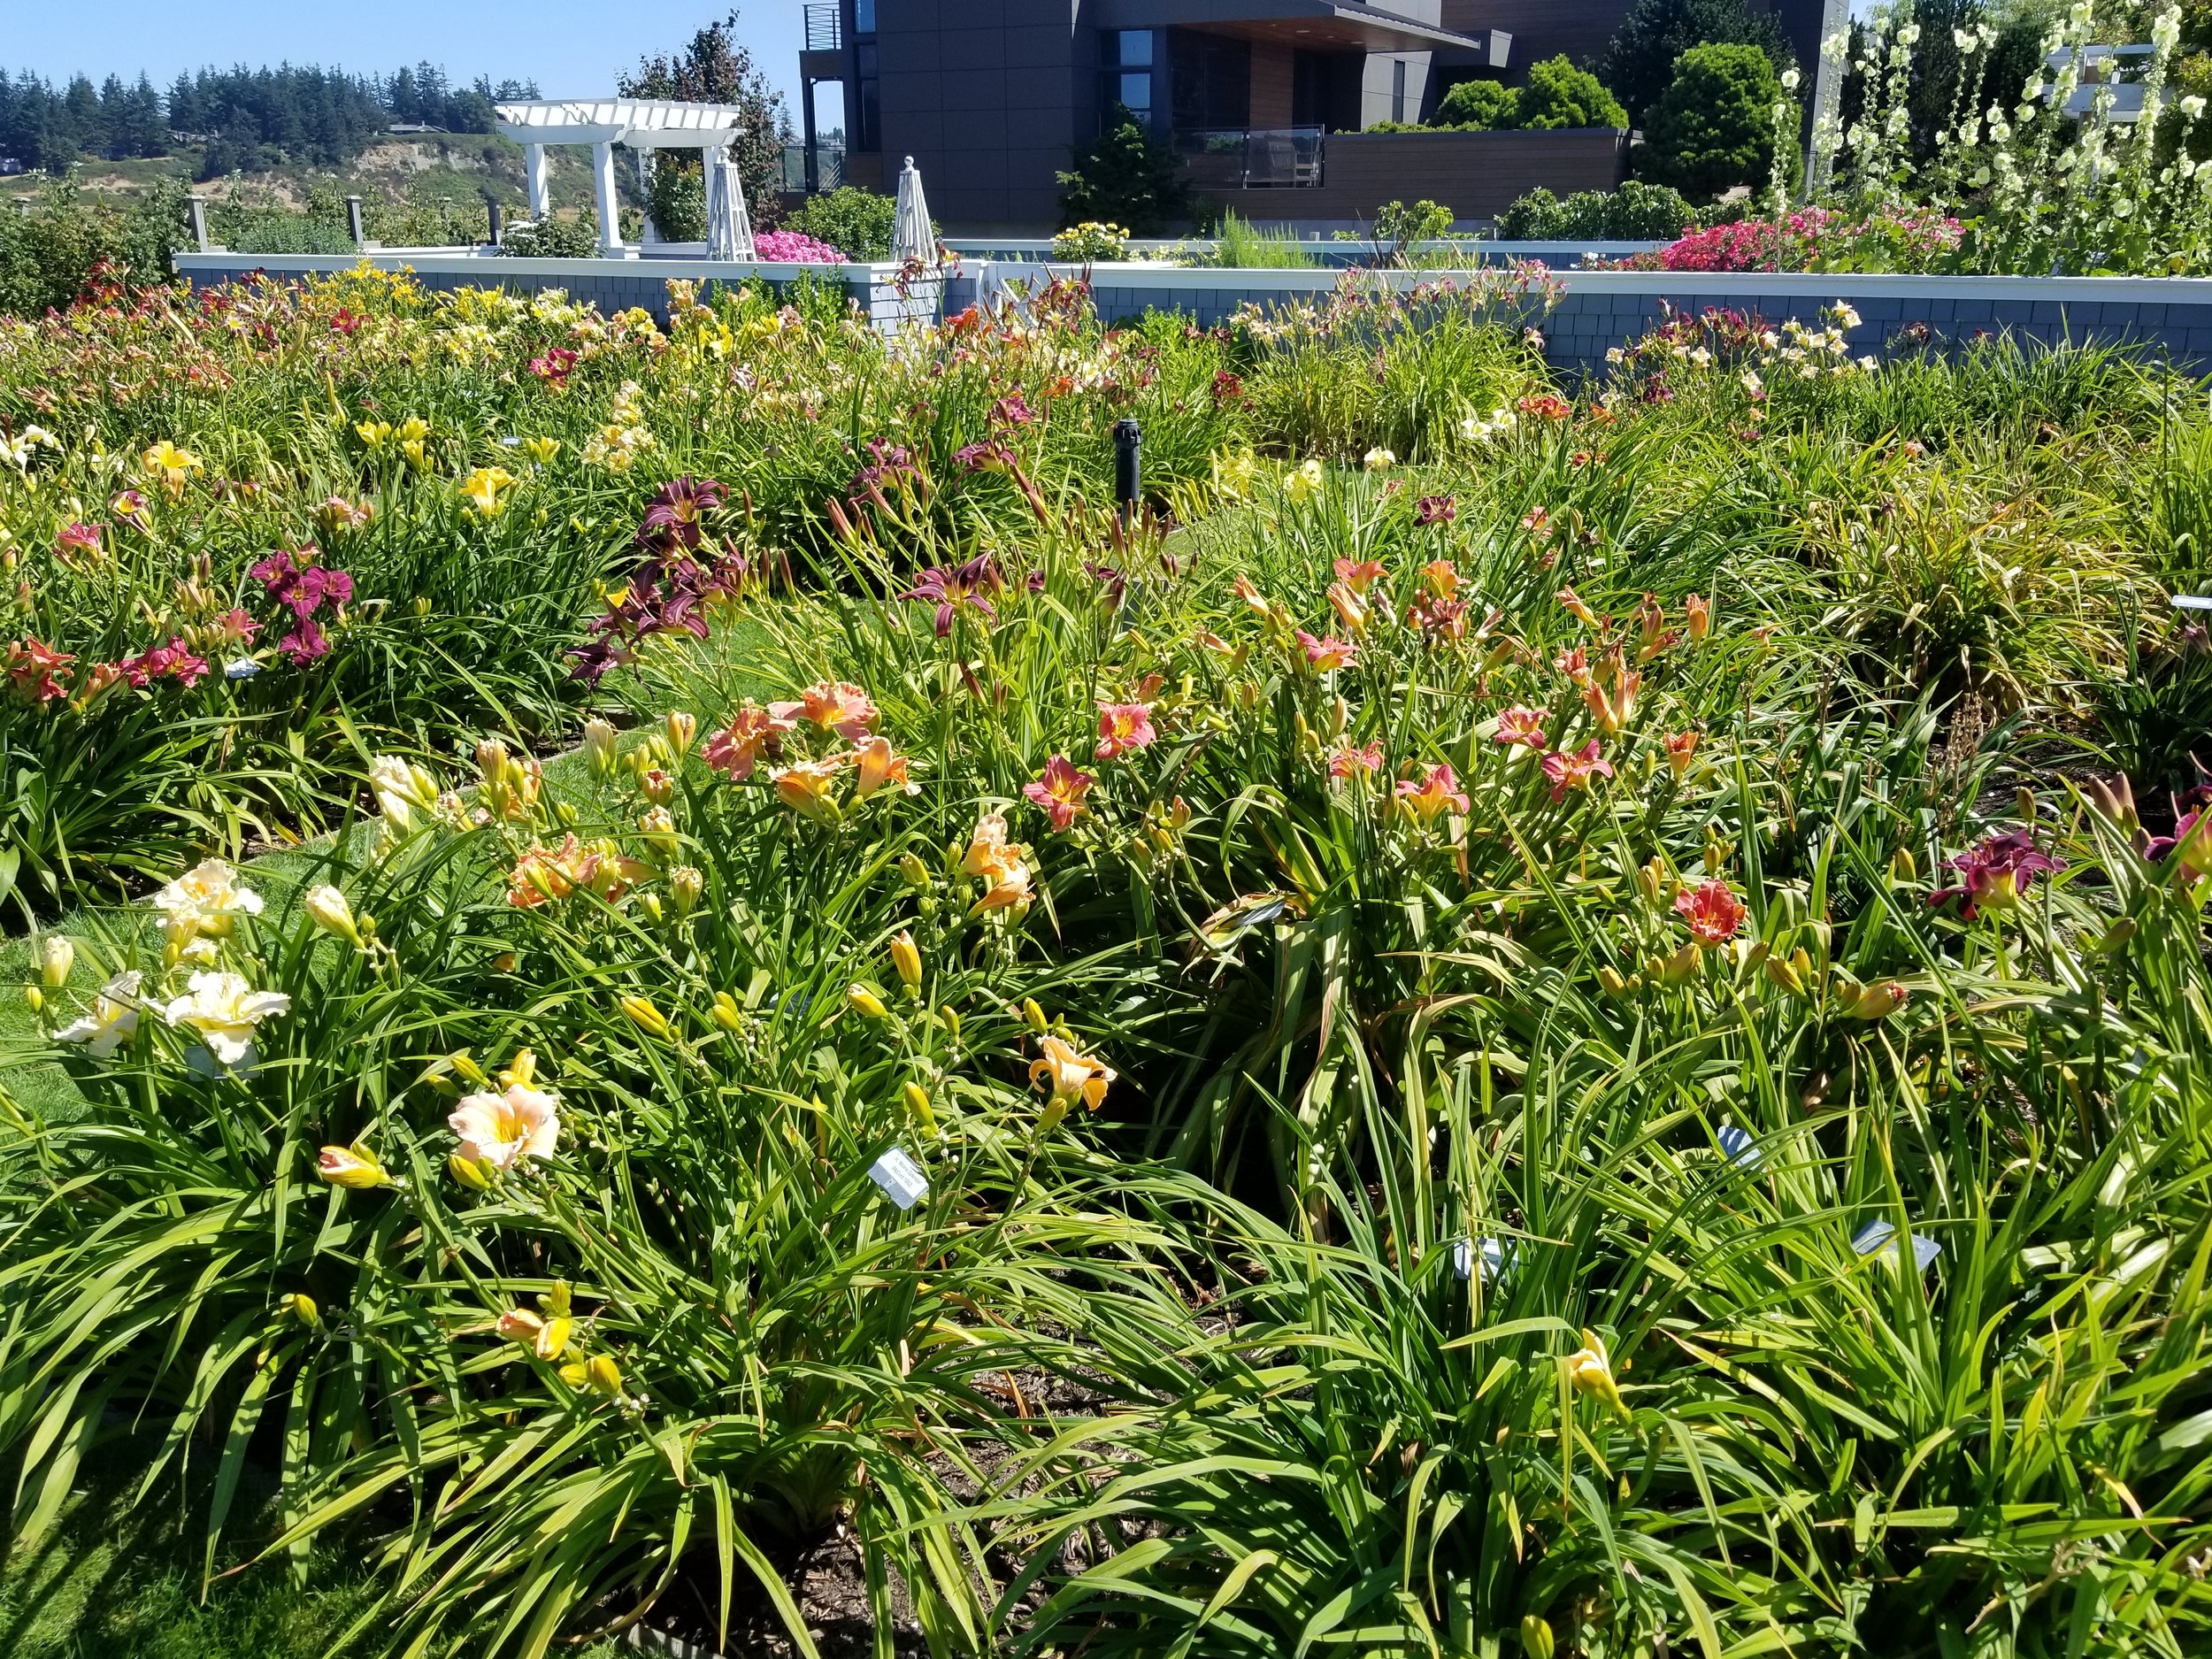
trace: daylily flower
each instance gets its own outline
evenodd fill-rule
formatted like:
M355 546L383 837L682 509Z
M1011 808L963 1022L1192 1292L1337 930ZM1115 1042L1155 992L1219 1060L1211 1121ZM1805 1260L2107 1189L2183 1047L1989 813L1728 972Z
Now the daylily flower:
M566 1350L573 1323L568 1317L543 1317L529 1310L510 1309L502 1314L495 1327L500 1337L531 1348L537 1358L548 1361L557 1360Z
M1079 1100L1089 1111L1096 1111L1117 1074L1096 1059L1080 1055L1072 1045L1057 1036L1045 1035L1038 1041L1042 1057L1032 1063L1030 1072L1032 1083L1045 1082L1050 1091L1044 1125L1048 1131Z
M189 977L187 995L171 1002L163 1012L170 1025L194 1029L214 1058L226 1066L236 1066L249 1056L258 1023L285 1014L290 1006L289 996L280 992L256 992L242 976L231 972L200 972Z
M191 474L204 470L203 463L196 455L177 446L168 440L163 440L143 452L142 463L146 472L158 480L173 495L180 493Z
M923 968L918 949L910 932L902 930L890 941L888 949L895 974L910 994L918 992L922 981Z
M1375 773L1383 768L1386 757L1383 743L1379 740L1371 741L1363 748L1355 745L1348 737L1328 754L1328 773L1333 780L1342 781Z
M504 492L511 488L518 480L502 468L492 466L475 469L462 484L462 493L469 499L472 511L487 520L498 517L505 510Z
M533 1088L518 1079L499 1093L478 1092L463 1098L449 1118L449 1125L459 1140L461 1157L501 1171L511 1171L526 1156L543 1161L554 1157L559 1136L558 1093Z
M1351 643L1333 637L1319 638L1304 630L1296 630L1296 640L1303 650L1307 665L1320 672L1356 665L1358 648Z
M887 784L910 795L919 794L919 785L909 780L907 757L894 756L889 741L879 735L871 738L859 745L851 757L856 764L856 797L865 800Z
M1394 792L1398 805L1427 824L1448 808L1463 815L1471 809L1468 796L1458 790L1455 774L1449 764L1439 763L1429 767L1421 780L1400 780Z
M1417 503L1417 523L1424 527L1452 523L1456 518L1455 498L1449 495L1432 495L1420 498Z
M611 841L599 841L586 845L572 832L557 849L535 844L523 851L509 878L508 903L514 908L534 908L567 899L580 890L590 890L611 902L651 872L648 865L623 856Z
M696 549L702 541L704 518L722 507L726 495L723 486L717 481L686 476L669 482L655 495L641 522L635 541L640 547L663 553Z
M403 831L411 827L414 810L434 807L438 795L437 783L424 768L396 757L382 756L372 760L367 777L381 813L395 829Z
M74 655L52 649L35 637L8 643L4 655L4 673L16 690L33 704L64 699L70 694L59 673L76 661Z
M827 821L835 818L837 810L835 789L838 772L842 758L818 762L807 761L772 771L770 776L779 798L787 806L815 821Z
M2201 808L2179 818L2172 836L2151 838L2144 847L2144 856L2152 864L2162 864L2179 852L2177 872L2184 880L2193 882L2212 874L2212 815Z
M1715 879L1703 882L1694 888L1685 887L1675 895L1674 909L1684 918L1697 946L1709 950L1722 945L1736 934L1747 914L1747 908L1725 882Z
M1593 776L1614 777L1614 770L1610 764L1601 757L1601 743L1594 738L1583 749L1574 754L1556 750L1545 756L1542 763L1546 777L1552 783L1552 799L1555 803L1563 799L1568 789L1586 789Z
M350 1190L365 1190L391 1184L392 1179L375 1156L364 1143L357 1141L350 1147L325 1146L319 1150L318 1174L325 1182Z
M1348 630L1356 635L1364 634L1368 612L1366 603L1348 584L1340 581L1331 584L1325 595L1333 611Z
M1094 751L1094 758L1102 760L1114 759L1129 751L1144 749L1156 741L1157 733L1152 721L1150 709L1145 703L1100 703L1099 725L1100 741Z
M1641 674L1627 668L1617 651L1609 658L1613 672L1614 690L1609 694L1594 680L1584 687L1584 700L1601 732L1617 735L1631 722L1640 690Z
M1370 449L1363 458L1363 467L1370 472L1386 472L1396 465L1396 457L1393 451L1384 448L1378 447Z
M723 730L710 736L700 751L706 763L739 782L749 779L764 752L774 755L780 733L789 728L788 722L780 722L767 710L749 703L737 710Z
M819 682L805 690L800 701L771 703L768 712L780 720L803 719L837 733L849 742L857 743L869 734L879 714L863 688L846 682Z
M141 1018L139 997L143 974L132 969L112 978L95 999L89 1012L54 1033L58 1041L82 1046L90 1057L105 1060L134 1039Z
M182 945L199 936L224 937L231 933L236 917L259 915L264 904L260 895L237 883L236 872L223 859L211 857L157 891L150 901L162 916L165 933L173 943Z
M933 604L935 608L935 634L941 638L950 635L959 609L964 606L974 608L987 623L995 622L995 610L987 595L1002 592L1004 585L993 557L987 554L957 565L935 568L918 572L913 587L897 595L903 602Z
M57 557L66 562L73 557L81 557L90 562L98 562L104 555L100 529L96 526L73 521L63 526L57 535Z
M1056 754L1048 758L1040 778L1024 786L1024 796L1048 812L1054 831L1064 832L1088 811L1086 798L1095 780L1079 770L1064 756Z
M1347 587L1356 595L1364 595L1374 583L1385 574L1385 568L1380 561L1371 559L1356 561L1347 558L1339 558L1333 561L1333 573L1338 581Z
M1521 745L1541 754L1549 748L1545 725L1550 717L1548 710L1517 705L1504 711L1499 718L1493 741L1506 746Z
M1663 740L1668 764L1677 778L1684 775L1692 764L1701 740L1700 733L1694 730L1666 735Z
M1624 1420L1632 1420L1614 1378L1603 1340L1586 1328L1581 1333L1584 1347L1563 1361L1569 1379L1576 1390L1599 1400Z
M1960 914L1964 920L1974 921L1983 910L2003 911L2013 910L2032 888L2038 873L2058 873L2065 868L2065 862L2037 850L2027 830L1990 835L1979 847L1947 861L1947 865L1959 879L1958 884L1930 894L1930 904L1939 906L1954 898L1962 899Z
M1421 574L1426 590L1437 599L1449 601L1456 598L1462 578L1455 565L1447 559L1438 558L1423 565Z
M1599 619L1594 611L1576 592L1571 586L1558 589L1555 596L1558 603L1579 621L1589 626L1597 626Z
M111 512L119 520L130 524L143 534L150 528L150 518L145 497L138 490L127 488L112 497L109 504Z
M1025 906L1031 899L1031 874L1018 848L1008 842L1006 824L1002 815L992 811L979 817L962 861L962 872L988 883L986 892L972 908L974 912Z
M1286 493L1294 503L1304 503L1321 490L1325 481L1324 467L1318 458L1310 458L1287 475L1285 483Z
M303 906L319 926L336 936L357 945L361 941L357 924L346 895L337 887L326 884L311 888L303 899Z

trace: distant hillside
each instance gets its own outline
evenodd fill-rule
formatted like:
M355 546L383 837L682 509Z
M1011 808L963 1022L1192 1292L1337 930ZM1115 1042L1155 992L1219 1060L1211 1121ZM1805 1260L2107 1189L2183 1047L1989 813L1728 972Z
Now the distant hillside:
M32 73L0 74L0 176L25 169L59 174L78 163L125 163L188 155L201 181L299 166L339 169L381 143L395 126L446 134L490 134L495 98L536 96L534 83L480 80L468 87L454 87L440 67L426 63L386 76L357 74L318 66L203 69L159 93L143 73L130 86L112 74L99 87L81 74L60 87Z

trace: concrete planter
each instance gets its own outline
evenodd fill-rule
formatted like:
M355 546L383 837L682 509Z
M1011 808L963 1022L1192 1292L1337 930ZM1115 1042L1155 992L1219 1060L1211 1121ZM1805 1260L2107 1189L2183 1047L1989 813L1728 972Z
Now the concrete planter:
M1544 332L1548 359L1564 371L1601 369L1607 350L1656 327L1670 311L1740 310L1777 325L1793 316L1810 323L1824 305L1847 300L1863 319L1851 334L1854 351L1880 353L1922 334L1938 345L2005 331L2027 339L2138 344L2188 368L2212 370L2212 278L2063 278L1656 273L1554 269L1563 301L1548 315L1532 306L1526 320ZM607 311L640 307L664 316L669 279L711 283L790 282L804 276L842 282L877 326L891 331L1002 296L1012 285L1086 276L1085 266L970 260L903 284L895 265L784 265L687 259L618 260L507 259L448 252L382 253L369 260L380 269L411 269L427 288L498 286L527 292L558 288ZM1200 270L1138 261L1088 267L1094 305L1108 323L1128 321L1150 311L1177 311L1204 326L1220 322L1248 303L1265 304L1325 297L1344 277L1341 270ZM212 252L177 256L179 271L195 284L222 283L261 270L276 278L354 269L361 256L257 256ZM1374 273L1401 290L1449 276L1443 271Z

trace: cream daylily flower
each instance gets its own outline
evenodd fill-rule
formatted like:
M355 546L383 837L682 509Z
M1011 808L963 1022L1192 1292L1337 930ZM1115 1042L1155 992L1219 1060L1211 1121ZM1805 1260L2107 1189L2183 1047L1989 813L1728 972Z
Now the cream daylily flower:
M165 933L173 943L185 944L200 935L227 936L238 915L257 915L264 910L261 896L238 883L236 871L221 858L209 858L157 891L150 902L162 913Z
M131 970L114 977L96 998L90 1012L55 1033L58 1041L82 1045L90 1057L110 1059L119 1048L134 1039L142 1011L137 1000L143 977L140 971Z
M510 1083L502 1094L482 1092L465 1097L449 1118L449 1125L461 1140L461 1156L503 1171L511 1170L525 1156L545 1160L554 1156L558 1139L557 1093L536 1089L519 1080Z
M1563 1361L1571 1384L1579 1392L1596 1397L1624 1419L1632 1417L1618 1390L1602 1340L1587 1328L1581 1332L1584 1347Z
M394 828L403 831L411 827L414 808L430 809L438 802L437 782L423 769L395 756L380 756L372 761L367 776L382 813Z
M257 1025L265 1019L280 1016L289 1010L290 998L283 993L255 991L243 977L232 972L203 972L191 975L187 995L172 1001L164 1011L169 1025L196 1030L211 1054L225 1066L237 1065L250 1051Z
M1073 1046L1059 1037L1048 1035L1040 1038L1041 1058L1033 1062L1030 1069L1032 1083L1045 1081L1052 1092L1047 1112L1056 1119L1079 1100L1090 1110L1096 1111L1116 1074L1098 1060L1080 1055Z

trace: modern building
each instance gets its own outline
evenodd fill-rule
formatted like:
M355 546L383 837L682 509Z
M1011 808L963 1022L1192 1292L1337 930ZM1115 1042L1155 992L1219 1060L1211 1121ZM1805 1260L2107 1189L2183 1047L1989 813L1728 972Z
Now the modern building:
M1357 225L1386 200L1437 199L1465 219L1485 219L1539 182L1561 191L1609 186L1622 175L1627 135L1604 128L1586 133L1361 134L1378 121L1417 122L1433 105L1440 64L1456 73L1510 74L1523 53L1508 29L1480 16L1443 16L1481 0L834 0L807 7L807 49L802 56L811 173L818 188L837 180L886 189L906 156L916 158L938 219L953 234L1040 234L1057 227L1060 173L1123 107L1181 150L1195 189L1261 223ZM813 155L813 88L828 81L843 87L846 150L841 157ZM1553 10L1617 7L1626 0L1563 0Z

